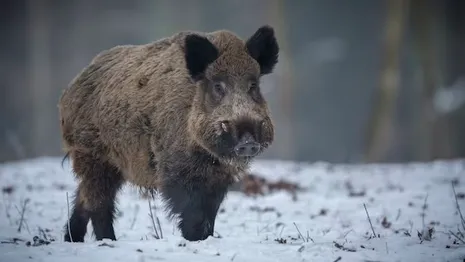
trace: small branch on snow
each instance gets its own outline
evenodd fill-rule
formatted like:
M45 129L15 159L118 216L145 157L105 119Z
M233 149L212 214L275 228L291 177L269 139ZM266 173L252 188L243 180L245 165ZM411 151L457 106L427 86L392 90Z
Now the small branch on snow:
M335 247L344 251L351 252L356 252L356 249L352 248L349 248L345 247L342 245L334 241L333 242Z
M293 222L294 225L298 232L300 237L306 242L309 242L310 239L313 243L314 242L312 238L309 236L309 232L307 230L307 238L304 237L297 226L295 222Z
M375 239L377 236L374 230L369 214L366 207L365 202L363 205L366 212L367 217L372 230L373 236Z
M336 261L335 259L334 262L338 262L341 261L342 257L340 255L337 259L336 257Z
M398 211L395 221L398 221L399 217L400 219L401 214L401 210L399 207Z
M135 224L137 219L137 215L139 211L139 206L140 205L136 204L134 212L134 216L130 226L130 230L132 230Z
M66 192L67 208L67 219L68 229L68 233L70 237L71 242L74 242L71 234L70 223L70 214L69 201L68 192Z
M157 239L163 239L163 235L162 231L158 217L153 215L152 207L150 199L148 201L150 214L149 215L151 219L154 231L155 232L154 237ZM155 218L157 221L158 227L160 231L160 233L158 232L157 227L155 223Z
M271 224L272 223L276 222L277 221L272 221L268 223L262 228L260 230L258 225L257 228L257 235L260 235L258 234L264 231L262 230L269 229L269 227Z
M388 255L389 253L389 251L387 242L385 242L386 252Z
M39 234L41 234L43 239L47 241L49 240L46 233L44 229L40 227L38 227Z
M3 201L5 204L5 212L6 216L9 221L10 227L12 224L11 215L9 211L11 207L11 203L10 201L6 202L5 197L5 193L2 194Z
M460 227L461 226L457 225L457 234L458 234L463 238L465 238L465 237L464 233L461 232Z
M452 184L452 187L456 203L456 207L460 216L462 226L465 232L465 220L462 214L458 201L456 192L455 188L454 183L450 183Z
M423 203L422 209L423 211L421 215L422 219L422 225L424 229L425 227L425 222L426 210L428 206L427 205L428 193L427 193L424 200L424 205Z
M309 239L310 240L314 243L314 240L310 237L309 232L307 229L307 243Z
M18 244L18 242L25 242L25 240L18 238L11 238L13 239L4 240L0 241L0 244Z
M303 235L301 233L295 222L293 222L293 223L301 238L305 241L305 239Z
M29 201L29 199L25 199L23 205L21 212L20 210L21 217L19 223L19 225L17 231L19 233L21 232L22 226L24 222L24 216L26 208L26 206Z
M160 222L158 217L156 217L158 228L159 226L160 234L160 238L163 239L163 232L162 231Z
M22 224L23 222L24 227L25 227L29 234L31 234L28 224L26 219L24 217ZM20 216L21 216L22 212L18 207L16 204L15 206L14 206Z
M465 240L461 238L457 235L455 234L451 231L448 232L456 238L456 239L460 241L464 244L465 244Z
M350 230L344 234L343 238L345 239L349 233L353 232L353 229Z
M281 228L281 230L279 234L280 239L281 238L283 230L284 230L285 227L284 224Z

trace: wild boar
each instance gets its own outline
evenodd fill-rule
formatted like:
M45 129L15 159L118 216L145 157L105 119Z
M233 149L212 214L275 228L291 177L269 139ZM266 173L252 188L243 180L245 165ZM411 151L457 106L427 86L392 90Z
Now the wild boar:
M66 156L72 160L72 169L79 181L72 204L72 213L65 227L65 241L83 242L89 220L91 220L96 239L116 239L113 226L116 195L126 181L146 192L158 192L166 204L167 211L171 218L177 218L179 229L185 239L190 241L203 240L213 234L217 212L230 186L249 166L252 160L272 144L274 137L274 127L267 103L260 90L260 80L263 75L272 73L278 61L279 48L272 26L264 25L256 30L246 41L226 29L210 32L185 31L144 45L132 45L118 46L101 52L72 80L68 88L64 90L58 105L61 124L61 132Z

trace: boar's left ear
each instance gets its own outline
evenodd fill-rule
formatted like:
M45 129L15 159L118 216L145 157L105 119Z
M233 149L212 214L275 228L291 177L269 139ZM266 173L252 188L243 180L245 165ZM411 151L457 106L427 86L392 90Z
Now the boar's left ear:
M271 26L266 25L259 28L246 42L246 46L250 56L256 60L260 66L260 71L261 75L265 75L271 73L278 61L279 46L275 37L274 30Z
M216 47L206 38L198 35L193 34L186 36L185 41L185 46L184 50L185 54L186 65L190 75L193 80L196 81L200 80L204 75L204 73L208 65L218 58L219 53Z

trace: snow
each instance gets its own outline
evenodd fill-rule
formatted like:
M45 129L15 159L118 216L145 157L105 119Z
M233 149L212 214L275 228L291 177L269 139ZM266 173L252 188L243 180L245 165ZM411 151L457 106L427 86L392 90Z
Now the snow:
M39 158L31 160L0 165L0 185L4 190L0 208L0 261L71 261L251 261L255 262L268 261L410 261L453 261L462 262L465 258L465 245L459 243L449 232L465 231L461 228L452 187L454 181L457 194L465 193L464 161L438 161L430 163L414 163L406 165L332 165L324 163L309 164L262 160L254 163L250 170L271 180L284 178L298 183L308 190L298 193L295 200L290 193L282 191L258 197L248 197L239 192L230 192L221 207L216 223L215 236L199 242L189 242L184 240L172 222L167 220L160 201L154 202L164 235L164 239L155 239L149 214L148 201L140 198L136 189L128 186L121 192L118 199L120 212L115 223L115 231L119 241L95 241L92 235L88 234L84 243L63 243L63 229L67 216L66 193L72 195L76 184L67 161L62 169L60 158ZM49 245L27 246L26 241L32 241L35 235L45 240L39 229L46 231L46 237L55 239ZM428 235L422 221L434 228L432 239L421 241L418 232ZM346 181L351 183L354 193L365 191L364 196L350 196ZM24 202L27 197L30 201L26 205L20 233L18 229ZM378 237L373 238L371 229L363 204L365 204L373 225L373 229ZM465 199L459 196L459 204L465 211ZM11 244L13 238L21 239ZM427 208L422 210L425 200ZM92 229L89 222L89 234ZM12 193L7 192L12 187Z

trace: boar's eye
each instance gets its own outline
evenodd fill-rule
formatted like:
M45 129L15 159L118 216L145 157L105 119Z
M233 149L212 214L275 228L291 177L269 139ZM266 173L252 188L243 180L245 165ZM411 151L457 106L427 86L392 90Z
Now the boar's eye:
M254 92L255 90L256 88L257 90L258 85L256 81L249 81L249 90L250 92Z
M224 82L214 82L212 88L212 92L214 96L217 100L220 100L225 94L225 86Z
M255 102L259 103L263 100L262 99L261 95L259 91L258 84L256 81L250 81L249 84L249 90L248 92L249 94Z

